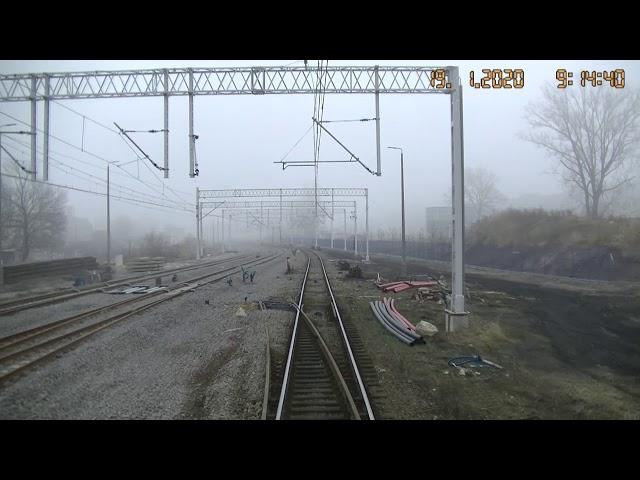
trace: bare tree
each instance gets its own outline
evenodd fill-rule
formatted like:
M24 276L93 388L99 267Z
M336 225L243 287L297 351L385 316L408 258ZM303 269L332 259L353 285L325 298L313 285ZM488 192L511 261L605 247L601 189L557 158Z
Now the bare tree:
M476 167L467 170L465 174L465 182L464 186L465 192L465 200L475 211L476 218L479 219L494 212L505 198L496 186L497 182L497 178L494 173L482 167Z
M153 231L144 235L140 249L143 256L159 257L168 256L170 251L170 243L168 237L164 234Z
M505 197L496 186L497 182L497 178L494 173L483 167L465 168L464 192L465 200L465 204L467 208L467 219L473 220L477 220L494 212L505 199ZM451 193L449 190L445 195L445 201L451 206Z
M7 236L9 244L20 251L22 261L26 260L33 248L54 248L62 244L62 236L66 227L66 195L64 191L55 189L48 185L31 181L22 171L16 168L13 177L4 176L14 181L3 183L3 236Z
M596 88L583 88L575 90L561 90L547 84L542 90L543 95L540 101L531 104L526 108L528 122L532 130L521 137L539 146L560 160L556 170L568 184L578 189L582 196L586 215L594 219L602 213L602 204L608 194L622 186L632 178L629 171L630 161L637 150L640 139L640 92L626 89Z

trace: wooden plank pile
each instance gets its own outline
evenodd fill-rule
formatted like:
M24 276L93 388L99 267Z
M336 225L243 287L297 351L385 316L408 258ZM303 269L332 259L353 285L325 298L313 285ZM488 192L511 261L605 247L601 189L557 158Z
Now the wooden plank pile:
M439 285L437 281L398 281L394 282L380 284L376 284L379 289L386 293L391 292L396 293L414 288L427 287L435 287Z
M35 262L3 267L4 283L16 283L20 281L43 277L44 276L57 276L97 269L98 265L95 257L79 257L75 258L71 258L48 261Z
M165 257L140 257L138 258L126 259L125 266L128 272L149 272L158 271L162 270L165 263Z

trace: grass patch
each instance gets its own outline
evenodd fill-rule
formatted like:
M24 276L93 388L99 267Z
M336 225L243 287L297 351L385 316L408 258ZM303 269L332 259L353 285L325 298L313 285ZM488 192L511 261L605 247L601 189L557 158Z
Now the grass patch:
M481 220L471 227L469 233L469 243L500 246L535 247L555 246L564 247L584 247L605 246L618 248L626 255L640 256L640 221L636 219L613 217L597 219L591 219L562 211L547 211L542 209L528 210L509 209Z

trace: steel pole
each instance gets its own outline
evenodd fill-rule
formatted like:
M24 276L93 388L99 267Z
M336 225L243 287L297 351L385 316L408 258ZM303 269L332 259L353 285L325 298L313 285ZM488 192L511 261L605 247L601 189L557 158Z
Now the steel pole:
M223 254L225 251L225 234L224 229L225 231L224 218L225 220L224 214L224 210L222 210L221 225L221 233L222 239L221 237L222 249Z
M107 265L109 265L111 256L111 242L110 219L110 166L108 163L107 168Z
M406 275L406 268L407 270L406 261L406 242L405 219L405 205L404 182L403 155L403 152L401 149L401 197L402 219L402 258L403 274Z
M37 161L36 154L36 134L37 122L36 99L37 88L36 83L36 77L34 74L31 78L31 90L32 94L31 103L31 170L32 174L31 175L33 180L36 180Z
M333 250L334 246L334 219L335 215L334 208L334 190L332 187L332 204L331 225L331 236L330 234L331 247Z
M450 312L454 315L449 315L448 330L452 331L466 326L469 321L465 318L464 277L464 167L463 134L462 88L459 78L459 71L457 67L450 67L450 73L449 80L453 87L451 94L451 127L452 149L452 289Z
M50 115L50 101L49 97L50 91L50 76L46 74L45 79L44 113L44 123L43 146L43 167L42 178L44 182L48 181L49 161L49 147Z
M375 65L375 90L376 130L376 137L377 159L377 170L376 175L379 176L381 175L381 156L380 133L380 123L379 100L379 67Z
M280 189L280 205L279 212L280 216L279 221L279 243L282 244L282 197L282 189Z
M358 253L358 248L357 229L357 205L355 201L354 202L354 256L357 257Z
M200 229L200 236L201 240L200 245L201 253L201 257L204 257L204 250L205 240L204 236L203 219L202 212L203 214L203 205L200 205L199 225Z
M347 251L347 230L346 211L346 207L343 211L344 219L344 251Z
M189 175L191 178L195 177L194 136L194 132L193 123L194 118L193 105L193 73L192 69L189 69L189 91L188 95L189 103L189 149L190 171Z
M199 187L196 187L196 226L197 242L197 246L196 259L200 259L200 230L199 226L200 222L200 212L199 191Z
M169 77L168 70L164 68L164 137L164 178L169 178L169 93Z
M369 262L370 258L369 257L369 214L368 193L368 189L369 188L365 189L365 194L366 216L366 249L365 262Z

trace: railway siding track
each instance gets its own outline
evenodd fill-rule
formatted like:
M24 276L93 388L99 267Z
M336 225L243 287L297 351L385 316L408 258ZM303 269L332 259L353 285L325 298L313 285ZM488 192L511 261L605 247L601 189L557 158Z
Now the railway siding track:
M33 308L49 305L78 297L95 293L105 292L118 287L129 285L133 282L141 282L150 280L158 277L215 266L228 262L251 257L251 255L240 255L210 262L156 272L151 274L139 275L105 283L99 286L92 286L79 289L69 289L16 299L0 303L0 316L9 315L21 311Z
M189 284L177 286L174 290L134 298L106 307L95 309L0 339L0 384L30 367L67 350L74 345L104 329L143 311L188 292L206 285L218 282L240 271L241 266L255 266L270 262L280 257L281 253L237 264L224 269L213 272L191 279ZM107 317L88 324L87 319L109 310L120 310L124 306L125 310L118 311Z
M277 361L272 364L277 371L283 370L282 374L275 372L268 373L271 393L265 392L265 399L268 403L263 410L268 411L266 418L288 419L375 419L365 383L366 376L361 373L357 357L362 347L360 342L355 350L349 337L350 328L346 328L342 319L321 257L314 253L307 252L308 258L307 268L303 280L297 305L292 304L296 312L287 358L281 363Z

